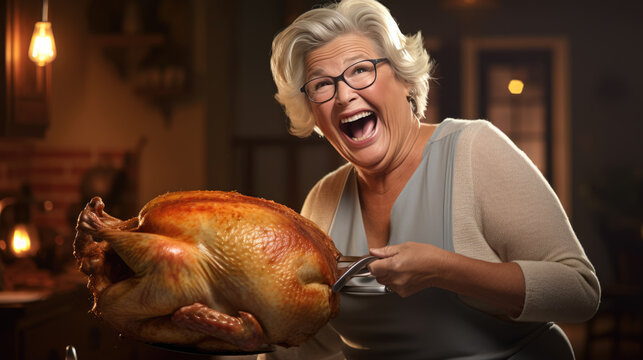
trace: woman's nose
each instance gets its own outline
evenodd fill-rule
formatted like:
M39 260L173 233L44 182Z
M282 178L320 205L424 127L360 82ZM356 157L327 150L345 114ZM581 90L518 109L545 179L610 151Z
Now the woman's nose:
M351 101L355 99L357 95L355 90L349 86L343 81L337 81L337 92L335 97L335 101L339 104L347 104Z

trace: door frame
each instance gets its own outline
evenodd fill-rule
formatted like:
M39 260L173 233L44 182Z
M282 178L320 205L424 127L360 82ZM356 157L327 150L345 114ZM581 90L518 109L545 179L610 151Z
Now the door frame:
M572 174L571 169L572 163L570 137L571 133L569 51L568 41L565 37L553 36L551 37L468 37L463 39L461 44L462 56L462 113L465 118L472 119L479 118L480 114L479 93L480 80L479 67L479 54L484 51L494 50L513 51L545 50L550 52L552 61L551 68L551 132L552 187L557 194L568 216L571 217L572 209Z

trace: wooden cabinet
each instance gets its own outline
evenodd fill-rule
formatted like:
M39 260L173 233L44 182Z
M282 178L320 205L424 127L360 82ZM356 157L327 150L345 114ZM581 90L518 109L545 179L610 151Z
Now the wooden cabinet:
M87 277L76 269L75 263L70 263L63 267L62 271L56 272L36 267L34 263L26 259L18 259L10 262L0 270L0 279L4 279L4 286L0 294L0 360L61 360L65 358L65 348L69 345L75 346L79 360L129 360L148 359L163 360L180 359L185 360L198 359L197 355L183 354L142 343L126 337L121 337L116 330L89 312L94 302L91 293L86 287Z
M57 292L41 300L32 302L0 305L0 360L57 360L64 359L66 345L74 345L79 360L144 359L169 360L174 359L192 360L204 359L204 356L180 353L166 350L129 339L120 337L116 331L107 324L89 313L91 304L89 292L82 285L75 288Z
M0 62L2 69L0 76L0 137L43 137L49 122L49 106L51 75L51 65L39 67L29 59L28 50L35 23L42 19L42 0L0 0L0 28L2 32L0 39Z

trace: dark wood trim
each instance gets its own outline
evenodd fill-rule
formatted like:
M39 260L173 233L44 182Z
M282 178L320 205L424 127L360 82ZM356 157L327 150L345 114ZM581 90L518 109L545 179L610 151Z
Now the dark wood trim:
M3 57L0 61L3 65L2 98L3 110L0 114L0 136L7 137L44 137L49 123L49 105L51 89L51 64L44 67L39 67L28 58L28 51L34 24L42 18L42 2L34 0L3 0L2 7L6 10L1 29L3 30Z

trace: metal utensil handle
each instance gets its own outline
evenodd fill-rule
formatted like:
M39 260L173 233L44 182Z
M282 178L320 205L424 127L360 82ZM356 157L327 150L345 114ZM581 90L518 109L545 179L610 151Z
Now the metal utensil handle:
M332 292L339 292L346 283L351 278L365 268L372 262L380 258L374 256L368 256L356 262L347 269L337 280L332 287Z
M353 286L345 285L342 289L342 293L348 294L359 295L380 295L392 293L392 290L386 286L382 285L376 286Z

